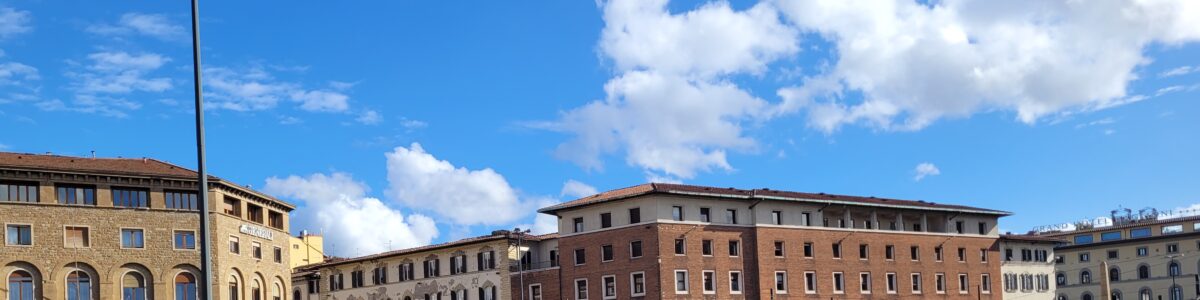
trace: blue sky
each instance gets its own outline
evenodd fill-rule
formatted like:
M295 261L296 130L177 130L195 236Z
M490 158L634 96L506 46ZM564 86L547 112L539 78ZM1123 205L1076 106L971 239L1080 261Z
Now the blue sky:
M1195 184L1200 78L1200 9L1187 2L1137 4L1117 3L1085 9L1069 3L1034 1L1035 5L948 0L935 5L898 1L863 8L840 2L748 1L627 1L463 2L435 1L326 4L313 2L203 3L201 12L210 169L215 174L271 193L303 206L294 215L293 229L350 232L332 240L335 254L350 255L454 239L518 225L544 230L553 219L534 217L534 208L588 193L654 181L921 199L1007 210L1017 214L1002 221L1002 229L1022 232L1033 226L1100 216L1117 207L1172 209L1197 203L1200 187ZM21 152L158 158L188 166L194 166L188 6L157 1L113 2L89 6L40 1L8 1L0 5L0 150Z

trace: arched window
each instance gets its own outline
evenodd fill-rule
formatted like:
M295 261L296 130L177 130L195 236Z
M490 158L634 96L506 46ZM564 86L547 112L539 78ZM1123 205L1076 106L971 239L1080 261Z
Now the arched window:
M1056 300L1068 300L1068 297L1066 295L1060 294L1056 297Z
M17 270L10 274L8 280L9 294L8 299L13 300L35 300L34 291L34 283L33 276L28 272L21 270Z
M1061 273L1056 273L1056 285L1063 286L1067 285L1066 278L1065 274Z
M175 278L175 300L197 300L197 282L195 276L187 272L181 272Z
M232 300L236 300L240 299L240 286L238 280L236 276L231 276L228 285L228 292L229 296L228 299Z
M1170 300L1183 300L1183 294L1182 289L1180 286L1176 285L1171 288L1170 293Z
M1152 296L1151 291L1149 288L1144 288L1139 291L1139 293L1138 300L1152 300Z
M1080 283L1083 284L1087 284L1091 282L1091 276L1090 271L1086 270L1082 270L1080 274Z
M302 298L301 295L301 291L299 290L295 290L293 293L293 300L299 300Z
M1120 281L1120 272L1118 268L1111 268L1109 271L1109 277L1110 281L1117 282L1115 281Z
M1180 271L1180 265L1176 262L1171 262L1168 269L1169 271L1169 275L1172 276L1179 276L1181 272Z
M256 279L252 281L251 290L252 295L251 299L254 300L262 300L262 290L259 281Z
M122 300L143 300L147 299L146 283L143 275L135 271L132 271L125 274L122 281Z
M1148 266L1146 265L1140 265L1138 268L1138 278L1141 279L1145 279L1150 278L1150 271Z
M1110 300L1122 300L1122 293L1118 290L1113 290L1111 293Z
M1089 293L1086 292L1082 294L1081 299L1084 300L1093 300L1092 295Z
M282 300L281 298L282 296L280 283L276 282L273 287L272 290L271 299L274 300Z
M88 300L92 299L91 294L91 278L87 273L80 270L74 270L68 274L66 290L68 300Z

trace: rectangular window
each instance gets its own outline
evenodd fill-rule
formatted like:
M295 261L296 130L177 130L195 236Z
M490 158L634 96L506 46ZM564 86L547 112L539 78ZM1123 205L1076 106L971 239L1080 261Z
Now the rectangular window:
M727 209L725 214L726 220L725 218L726 223L731 224L738 224L737 215L737 210L735 209Z
M787 275L786 271L775 271L775 294L786 294L788 290L787 285Z
M867 260L869 256L869 246L866 244L860 244L859 251L859 259L862 260Z
M913 294L920 294L922 290L921 274L919 273L912 273L911 276L911 290Z
M920 250L919 246L911 246L910 249L910 259L913 261L919 261L920 259Z
M895 273L885 273L886 285L886 292L889 294L895 294L897 290L897 279Z
M772 224L777 225L782 225L782 212L780 211L772 211L771 214L771 220Z
M603 291L602 295L603 299L616 299L617 296L615 276L612 275L602 276Z
M1110 259L1115 259L1119 258L1119 252L1116 250L1111 250L1107 251L1107 258Z
M11 224L6 226L6 245L31 246L32 244L32 229L31 225L19 225Z
M121 229L121 248L135 248L137 249L144 248L144 231L141 229Z
M232 215L238 217L242 217L241 210L241 205L240 201L235 198L226 197L223 202L222 211L226 214Z
M817 283L816 272L804 272L805 284L805 293L812 294L816 293L817 289Z
M1130 230L1130 238L1136 238L1147 237L1151 236L1151 229L1149 228L1136 228Z
M991 292L991 288L990 275L988 274L981 274L981 283L980 288L982 293L989 293Z
M774 256L777 257L784 257L785 254L784 249L784 242L782 241L774 241L773 246L774 244Z
M965 248L961 248L961 247L957 249L957 261L961 262L965 262L965 256L966 258L965 252Z
M938 246L934 248L935 252L935 261L942 262L944 257L943 248L944 247Z
M886 245L885 248L885 259L888 260L894 260L894 245Z
M860 273L860 293L865 294L871 294L871 277L870 273L864 273Z
M681 206L672 206L672 220L677 221L682 221L684 220L683 207Z
M549 251L550 261L550 266L553 267L558 267L559 265L559 258L558 251L556 250L551 250Z
M281 247L274 247L273 250L273 261L276 263L282 263L282 256L283 256ZM387 276L383 277L386 278L386 277Z
M634 241L630 242L630 254L631 258L639 258L643 256L642 245L642 241Z
M614 258L613 248L612 245L604 245L601 247L602 255L602 261L605 262L612 261Z
M64 229L64 248L89 248L90 244L89 227L71 226L66 226Z
M805 258L812 258L814 257L814 253L813 244L812 242L805 242L803 245L803 254Z
M149 208L149 203L148 190L128 188L120 188L114 187L111 189L113 204L116 207L141 208Z
M1086 262L1090 261L1090 253L1088 253L1084 252L1086 253L1080 253L1078 257L1080 262Z
M980 254L981 262L983 263L987 263L988 261L988 250L986 249L980 249Z
M844 293L844 282L843 273L839 272L833 272L833 287L835 294L840 294Z
M955 223L955 227L956 233L961 234L965 233L964 232L964 222L962 221L956 221Z
M740 242L736 240L731 240L728 245L729 255L732 257L736 257L740 255Z
M643 272L635 272L631 274L631 296L637 297L641 296L645 296L645 276Z
M1147 256L1148 254L1148 248L1146 247L1137 247L1136 250L1137 256L1142 257Z
M1101 233L1101 241L1111 241L1120 240L1122 237L1122 232L1120 231L1114 231L1112 232L1107 232Z
M56 189L59 204L70 205L80 205L93 206L96 204L95 199L95 186L71 185L58 185Z
M165 206L167 209L188 210L197 211L198 207L197 193L188 191L164 191L164 196Z
M1166 252L1169 253L1177 253L1179 252L1179 248L1178 244L1167 244L1166 247Z
M611 213L602 213L601 215L600 213L601 224L601 228L608 228L612 226Z
M675 270L675 276L674 280L675 284L675 294L688 294L688 274L686 270Z
M630 208L628 212L629 212L629 214L630 224L636 224L641 222L640 217L640 208Z
M811 214L807 212L803 212L801 215L801 226L811 226Z
M586 259L585 255L586 253L585 249L580 248L582 249L575 249L574 252L574 261L575 265L582 265L586 263Z
M982 235L986 235L988 233L987 224L986 222L979 222L978 225L978 234Z
M833 258L838 259L842 258L841 257L841 244L839 243L836 243L832 244L832 254Z
M1092 243L1093 241L1093 236L1089 234L1085 235L1080 235L1074 236L1074 244L1085 244Z
M705 222L706 223L711 222L710 208L705 207L701 207L700 209L700 213L699 217L701 222Z
M583 218L574 218L573 220L573 224L574 232L576 233L583 232L584 229Z
M738 271L730 271L729 275L730 289L730 294L741 294L742 290L742 284L741 273Z
M702 271L702 289L704 294L714 294L716 290L715 276L715 271Z
M959 293L964 294L968 292L969 290L969 282L968 275L966 274L959 274Z
M1013 249L1011 248L1006 248L1004 252L1004 261L1012 261L1014 256Z
M576 279L575 282L576 300L588 300L588 285L586 279Z
M675 255L685 255L686 253L685 240L683 239L675 239L674 244L674 251Z
M37 183L29 182L0 182L0 202L20 202L35 203L39 201L38 192L39 187Z
M258 242L252 242L252 257L256 259L261 259L262 257L262 247L260 243Z
M702 240L702 255L705 256L712 256L713 254L713 247L712 240Z
M247 219L252 222L263 224L263 208L260 206L251 204L247 204Z
M481 252L477 254L478 270L488 270L495 269L495 263L496 263L494 251L488 251L486 252ZM552 251L551 254L552 256L552 260L557 260L557 256L556 252Z
M935 291L940 294L941 294L945 293L946 289L945 284L945 275L942 273L939 273L935 274Z
M542 300L543 298L542 288L540 284L533 284L529 286L529 294L531 300ZM457 299L451 299L454 300L466 300L466 295L464 294L461 298ZM299 300L298 298L294 300Z
M1182 225L1171 225L1169 226L1163 226L1161 229L1161 233L1165 235L1166 234L1174 234L1183 232Z
M268 211L268 225L274 228L283 230L284 228L283 214L279 212L273 211Z
M174 231L174 249L181 250L192 250L196 249L196 237L194 231Z
M235 254L239 254L240 252L240 241L238 237L231 236L229 240L229 249L230 253Z

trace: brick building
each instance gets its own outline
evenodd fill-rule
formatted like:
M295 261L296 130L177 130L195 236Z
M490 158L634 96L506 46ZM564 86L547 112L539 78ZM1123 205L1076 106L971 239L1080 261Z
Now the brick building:
M559 217L558 237L536 241L528 250L547 260L530 264L523 277L525 291L540 290L542 299L872 299L1001 299L1001 269L996 222L1009 212L920 201L790 192L761 189L752 190L652 183L606 192L538 210ZM527 291L527 299L539 299Z
M200 214L197 204L197 174L190 170L154 159L90 158L0 152L0 222L5 227L2 233L5 242L0 248L0 275L7 281L0 289L0 299L194 299L200 258L197 240ZM214 275L212 280L215 299L282 299L290 288L290 270L288 262L288 214L295 206L234 183L213 176L209 188Z

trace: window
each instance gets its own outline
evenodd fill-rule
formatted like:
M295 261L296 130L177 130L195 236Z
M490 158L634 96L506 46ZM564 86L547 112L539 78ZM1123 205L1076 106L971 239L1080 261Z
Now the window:
M6 226L6 245L32 246L32 229L31 225L19 225L11 224Z
M1091 283L1091 276L1090 271L1086 270L1084 270L1080 272L1080 283L1082 284L1086 284Z
M574 261L575 265L582 265L586 263L586 259L585 255L586 253L585 249L580 248L582 249L575 249L574 252Z
M1055 278L1056 280L1056 284L1060 286L1065 286L1066 284L1066 275L1062 273L1056 273Z
M840 294L844 293L844 282L843 273L839 272L833 272L833 287L835 294Z
M239 254L240 252L240 242L238 237L231 236L229 240L229 249L230 253L235 254Z
M72 205L82 205L93 206L96 204L95 199L95 187L91 186L67 185L58 185L56 189L59 204Z
M1111 250L1107 251L1107 258L1110 259L1115 259L1119 258L1119 252L1116 250Z
M1179 248L1178 244L1167 244L1166 247L1166 252L1169 253L1177 253L1179 252Z
M730 271L729 275L730 289L730 294L741 294L742 290L742 284L741 273L738 271Z
M936 274L935 275L935 291L940 294L945 293L945 275L942 273L938 273Z
M601 215L600 213L601 224L601 228L608 228L612 226L611 215L611 213L602 213Z
M174 281L176 300L193 300L198 299L197 282L195 276L190 273L185 272L177 274ZM81 298L85 300L90 298ZM295 297L295 299L299 299L299 297Z
M991 292L991 286L990 275L988 274L981 274L981 278L980 287L981 292L986 294Z
M351 272L351 287L354 288L362 287L364 283L363 276L363 270L356 270ZM257 288L257 281L254 282L255 288ZM257 295L257 292L253 293Z
M688 294L688 274L686 270L675 270L675 290L676 294Z
M735 240L730 240L728 246L729 254L731 257L735 257L739 256L740 252L740 245L739 241Z
M174 249L181 250L192 250L196 249L196 237L194 231L174 231Z
M774 256L777 257L784 257L785 254L784 249L784 242L782 241L774 241L773 246L774 244Z
M262 257L262 247L260 243L258 242L252 242L251 247L252 245L252 257L256 259L261 259Z
M613 248L612 245L603 245L602 247L601 245L602 257L602 262L605 262L612 261L614 258Z
M1119 269L1114 267L1115 268L1110 268L1109 273L1109 281L1112 282L1120 281L1120 273Z
M871 273L865 273L860 273L860 293L865 294L871 294Z
M988 233L987 224L986 222L979 222L978 225L978 234L982 235L986 235Z
M702 271L702 293L707 294L714 294L716 289L715 284L715 271Z
M1148 266L1146 265L1140 265L1138 268L1138 279L1146 279L1150 278L1150 271Z
M1087 235L1078 235L1074 237L1074 244L1085 244L1092 243L1093 241L1093 236L1089 234Z
M643 256L642 247L642 241L634 241L630 242L630 254L631 258L639 258Z
M556 250L551 250L549 251L550 261L550 266L553 267L558 267L559 263L558 262L559 258L558 251Z
M631 274L631 296L637 297L645 295L645 276L643 272L635 272Z
M64 248L89 248L90 244L89 227L71 226L66 226L64 229Z
M132 300L143 300L147 299L145 278L143 277L141 273L131 271L125 274L122 281L122 298Z
M263 224L263 208L260 206L251 204L247 204L247 219L252 222Z
M911 276L911 290L913 294L920 294L922 290L921 274L919 273L912 273Z
M811 226L811 214L807 212L803 212L801 215L801 225L804 226Z
M961 234L965 233L964 232L964 222L962 221L956 221L955 223L955 227L956 233Z
M616 285L615 276L611 275L602 277L602 289L603 293L602 297L605 299L615 299L617 294L616 293Z
M116 207L143 208L149 208L149 202L148 191L143 189L121 188L115 187L111 189L113 204Z
M803 245L803 253L805 258L813 258L814 253L813 244L812 242L805 242Z
M710 208L705 207L701 207L700 210L700 221L706 223L711 222Z
M1090 253L1084 252L1086 253L1080 253L1078 256L1080 262L1086 262L1090 261Z
M859 249L859 258L860 260L864 260L868 259L869 255L869 246L866 244L860 244Z
M413 263L409 262L407 263L403 263L398 266L399 280L400 282L409 281L415 279L414 269Z
M738 224L737 214L737 210L735 209L728 209L726 210L725 219L726 223L731 224Z
M816 293L817 286L816 277L816 272L805 272L804 275L805 281L805 285L804 289L807 294L811 294Z
M457 255L452 255L450 258L450 274L454 275L468 272L467 265L467 256L464 254ZM523 260L528 255L522 255ZM524 252L523 254L528 254L528 252Z
M1012 261L1014 256L1013 249L1011 248L1007 248L1005 249L1004 250L1004 261Z
M387 271L386 267L377 267L372 270L373 271L372 275L372 284L375 285L385 284L388 283L387 275Z
M12 182L0 182L0 202L20 202L35 203L39 201L38 194L38 183Z
M274 228L279 229L283 229L284 225L283 218L283 214L279 212L273 211L268 211L268 225Z
M142 229L121 229L121 248L144 248L144 233Z
M1101 241L1109 241L1120 240L1122 237L1122 232L1120 231L1114 231L1112 232L1107 232L1101 233Z
M197 193L188 191L164 191L164 195L165 207L169 209L188 210L198 210L198 206Z
M771 214L771 220L772 224L777 225L782 225L782 212L780 211L772 211Z
M588 288L587 279L576 279L575 282L576 300L588 300Z
M629 216L630 224L636 224L641 222L640 217L640 208L631 208L627 211L629 212Z
M934 250L935 250L935 261L941 262L942 260L943 262L943 249L941 246L937 246Z
M241 205L240 201L235 198L224 198L222 210L224 213L238 217L241 217Z
M886 285L886 292L889 294L895 294L897 290L897 279L895 273L885 273Z
M1168 267L1169 274L1168 275L1173 277L1178 276L1182 273L1181 272L1180 265L1176 262L1171 262Z
M1149 255L1148 254L1148 248L1146 247L1138 247L1137 249L1136 247L1136 252L1137 256L1141 257Z
M675 239L674 244L674 251L675 255L685 255L686 253L685 240L683 239Z
M786 294L788 290L787 287L787 275L786 271L775 271L775 294Z
M672 220L677 221L683 221L684 219L683 210L682 206L672 206Z
M894 260L894 255L895 249L894 245L886 245L885 248L885 259L888 260Z
M273 250L273 261L276 263L282 263L282 248L278 247L274 247Z
M919 246L911 246L910 249L910 259L913 261L919 261L920 256L919 252L920 252Z
M712 240L702 240L702 255L705 256L712 256L713 254L713 249Z
M980 249L980 254L981 262L983 263L987 263L988 261L988 250L986 249Z
M440 259L435 258L433 259L426 259L423 263L423 278L430 278L440 276Z
M583 232L584 228L583 223L583 218L574 218L573 220L573 224L574 232L578 233L579 232Z
M1165 235L1166 234L1172 234L1181 233L1182 231L1182 225L1172 225L1168 226L1163 226L1161 229L1161 233Z
M965 262L965 256L966 258L965 252L965 248L963 248L959 247L961 248L957 248L957 261L961 262Z
M1130 230L1130 238L1134 238L1149 237L1151 234L1151 229L1149 228L1136 228Z
M839 243L836 243L832 244L832 255L834 259L840 259L841 257L841 244Z

